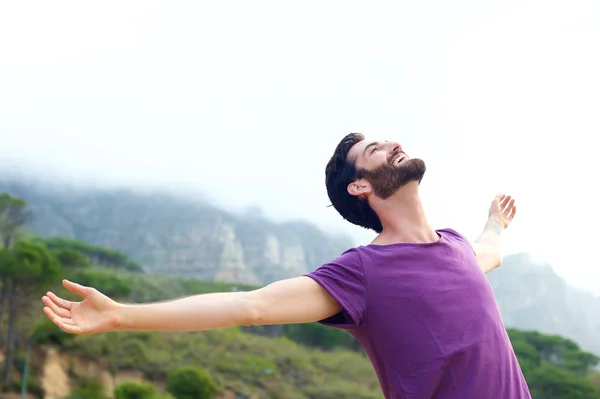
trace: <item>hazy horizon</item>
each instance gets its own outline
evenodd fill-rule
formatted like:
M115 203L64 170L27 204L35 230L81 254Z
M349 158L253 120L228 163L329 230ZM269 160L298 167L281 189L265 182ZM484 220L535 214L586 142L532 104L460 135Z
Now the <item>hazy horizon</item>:
M364 244L374 235L343 221L329 205L324 186L324 167L338 141L349 132L363 132L370 139L398 140L409 155L424 159L428 167L421 189L426 212L434 227L451 227L474 239L482 229L492 197L501 190L517 197L518 215L505 235L505 253L528 252L551 263L556 271L572 285L600 295L600 262L596 254L594 231L600 220L596 207L595 149L588 138L600 131L600 52L599 9L590 0L575 0L571 2L511 1L495 4L472 1L371 4L344 2L305 2L293 5L279 2L202 3L147 1L88 3L7 2L0 5L0 164L47 179L77 182L97 186L165 187L190 192L204 191L215 202L238 210L258 203L273 220L304 219L332 232L345 232Z
M41 169L37 175L31 171L20 174L8 171L6 177L0 181L31 185L31 187L46 189L60 189L66 187L70 190L74 190L82 194L97 192L117 192L122 190L141 195L166 194L178 199L197 201L208 204L228 213L243 215L249 207L258 207L262 213L262 217L268 221L276 223L293 222L291 221L311 223L326 233L333 236L339 233L352 240L352 245L362 245L368 243L375 234L364 229L355 227L353 232L338 226L334 230L323 224L304 218L295 218L275 217L269 214L268 210L257 203L244 205L239 207L225 205L210 194L198 189L194 191L186 191L185 187L169 185L155 185L135 186L124 184L102 184L73 180L65 178L54 180L49 176L44 178ZM505 251L504 256L525 254L530 257L537 267L544 265L548 265L556 272L555 268L551 261L527 250L511 252ZM600 299L600 295L590 290L574 285L567 280L568 284L572 287L593 294ZM9 165L0 163L0 172L7 172L2 170ZM447 226L435 226L441 228Z

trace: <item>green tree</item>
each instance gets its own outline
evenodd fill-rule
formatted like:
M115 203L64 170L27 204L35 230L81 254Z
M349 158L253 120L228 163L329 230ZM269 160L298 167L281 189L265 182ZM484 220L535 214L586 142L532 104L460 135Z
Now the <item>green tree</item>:
M157 392L154 386L148 383L128 382L122 382L115 390L114 395L114 399L155 399L158 397Z
M547 365L543 365L530 373L527 377L527 381L533 398L548 399L600 399L600 393L593 384L592 381L577 374L572 372Z
M90 267L90 259L84 254L76 250L70 249L62 249L60 250L53 250L52 252L56 259L61 263L62 267L66 269L85 268Z
M213 381L211 377L202 370L197 367L180 367L168 374L166 384L167 391L173 395L177 399L212 399L219 391L217 384Z
M36 239L52 250L66 250L78 252L84 254L93 263L102 266L118 269L123 269L136 272L142 272L143 268L137 263L131 260L123 253L110 248L92 245L79 240L56 237L44 238L40 237Z
M514 340L514 338L512 343L514 351L518 359L520 367L525 375L529 375L529 372L539 367L541 363L541 357L535 348L535 347L523 340Z
M582 351L576 343L570 340L557 335L548 335L533 331L520 331L512 329L507 329L519 361L526 360L536 367L543 363L549 364L555 367L566 370L572 371L582 376L584 376L600 362L600 358L590 353Z
M0 195L0 234L2 247L7 250L10 249L15 240L16 235L20 228L23 227L29 218L29 215L26 209L27 202L19 198L13 197L5 193Z
M125 298L129 296L133 288L124 280L119 277L109 270L98 268L90 268L88 269L78 270L73 273L70 278L80 284L94 287L106 295L116 298Z
M8 317L8 325L6 338L5 363L3 381L4 385L8 384L15 350L15 327L18 319L23 313L33 294L37 294L50 286L59 276L61 272L61 265L44 246L37 243L22 240L16 242L10 250L4 252L0 259L0 276L4 282L3 288L6 292L6 302Z
M1 252L0 257L6 258L7 252L11 249L14 242L19 231L27 221L29 216L26 210L26 202L18 198L10 196L9 194L4 193L0 195L0 250ZM0 330L2 325L4 315L4 311L8 296L8 285L5 278L0 278ZM0 342L2 338L0 335Z
M521 331L513 329L507 329L514 349L531 391L533 398L556 399L600 399L600 391L587 376L599 360L595 355L582 351L576 343L568 339L555 335L548 335L533 331Z

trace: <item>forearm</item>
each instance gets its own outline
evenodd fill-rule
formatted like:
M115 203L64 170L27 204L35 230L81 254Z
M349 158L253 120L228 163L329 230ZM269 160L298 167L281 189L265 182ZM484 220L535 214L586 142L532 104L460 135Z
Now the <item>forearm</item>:
M475 241L473 245L479 262L485 274L499 266L501 264L502 256L502 240L501 235L504 229L502 223L498 220L494 218L489 218L482 233Z
M322 287L309 277L303 276L272 283L260 289L248 292L221 293L198 295L167 302L135 305L122 304L118 306L115 331L194 331L252 325L291 324L313 322L332 316L341 310L339 303Z
M487 222L481 235L477 238L475 242L485 245L497 251L498 254L500 254L502 249L502 244L501 235L504 229L501 222L493 218L489 218Z
M249 293L243 292L231 292L227 293L220 293L197 295L165 302L145 304L120 304L117 309L116 320L116 330L123 331L161 331L182 332L226 328L252 324L255 319L254 310Z

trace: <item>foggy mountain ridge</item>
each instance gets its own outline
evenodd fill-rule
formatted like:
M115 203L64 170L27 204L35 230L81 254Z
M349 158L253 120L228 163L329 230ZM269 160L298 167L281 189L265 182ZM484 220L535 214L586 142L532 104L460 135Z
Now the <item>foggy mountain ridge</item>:
M120 189L102 190L63 187L59 184L38 184L0 180L0 191L26 199L35 217L28 227L34 232L44 236L59 236L79 239L93 244L111 247L124 252L133 260L142 264L148 272L259 285L305 273L334 258L354 244L349 237L327 235L312 224L305 222L274 223L264 218L258 208L249 208L245 214L234 214L221 209L203 199L194 200L164 193L146 193ZM536 330L544 333L561 335L575 341L584 349L600 355L600 298L571 286L553 271L551 264L537 261L528 253L515 253L504 257L502 266L487 275L494 291L505 325L523 330Z
M97 245L107 246L124 252L150 272L194 277L203 279L254 284L265 284L282 278L305 273L338 256L353 244L351 237L340 235L328 235L312 224L302 221L292 221L277 223L267 220L256 206L238 214L220 209L203 199L179 196L157 191L153 192L117 189L100 190L62 187L58 185L25 183L10 181L0 181L0 192L7 192L26 200L34 216L28 227L35 233L44 236L59 236L78 239Z
M487 275L493 289L505 325L523 330L536 330L543 333L560 335L572 339L583 348L600 356L600 298L590 293L571 286L563 278L556 274L548 262L536 262L528 253L518 253L505 256L501 266Z

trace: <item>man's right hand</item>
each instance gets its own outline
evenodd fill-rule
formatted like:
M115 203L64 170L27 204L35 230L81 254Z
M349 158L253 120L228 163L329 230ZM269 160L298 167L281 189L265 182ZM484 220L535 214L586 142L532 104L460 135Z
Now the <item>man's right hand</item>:
M52 321L60 328L67 332L77 334L85 335L109 332L115 330L119 324L118 315L117 311L119 304L97 290L93 288L80 285L67 280L63 280L63 286L70 292L82 297L82 301L76 302L66 300L59 297L50 291L41 299L45 305L44 312L48 317Z
M114 301L93 288L84 286L65 280L63 284L67 290L82 297L82 301L78 302L67 301L50 292L42 298L45 305L44 312L57 326L69 333L86 335L117 331L169 331L174 332L195 331L253 325L290 324L314 322L332 316L341 310L341 306L324 288L311 278L303 276L272 283L260 289L248 292L229 292L195 295L164 302L144 304L122 304Z

